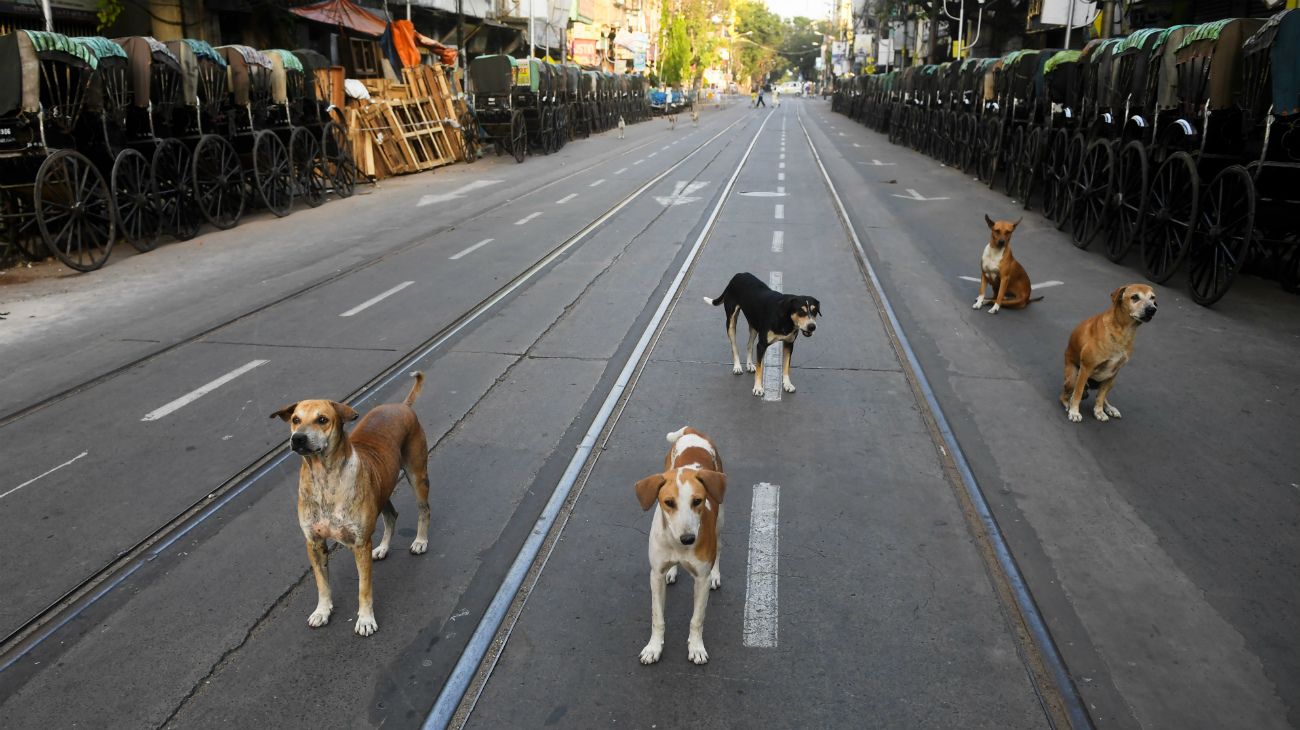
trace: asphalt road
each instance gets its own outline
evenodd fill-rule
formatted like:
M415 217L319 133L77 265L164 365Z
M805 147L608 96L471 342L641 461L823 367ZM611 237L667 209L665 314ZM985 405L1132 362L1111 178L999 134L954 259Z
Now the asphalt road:
M905 361L901 360L823 180L819 156L1000 526L1094 722L1103 727L1283 727L1300 725L1297 421L1294 411L1300 301L1249 278L1211 311L1168 286L1114 392L1123 420L1069 424L1055 400L1065 339L1076 321L1103 308L1112 289L1141 275L1083 251L1031 212L1013 244L1035 281L1060 280L1030 309L991 316L972 309L984 214L1018 216L1009 199L852 123L818 100L786 100L779 110L706 109L700 125L634 124L623 141L608 132L520 166L496 160L388 182L359 196L119 260L94 275L2 289L0 435L6 468L0 491L0 547L11 557L0 572L0 635L53 606L38 629L0 656L0 726L420 726L612 390L618 406L508 615L455 716L472 727L1046 727L1056 689L1034 672L1040 647L1025 639ZM396 549L374 571L378 634L354 637L355 570L344 552L333 561L336 611L327 628L306 627L316 597L293 508L297 461L284 455L285 426L267 414L298 398L362 396L361 408L402 397L412 368L430 376L417 410L430 440L433 520L429 553L409 555L416 513L408 488L399 486ZM711 661L698 668L684 656L690 577L669 588L667 642L659 665L636 662L649 630L647 528L630 486L662 464L665 432L691 424L717 440L729 473L720 589L712 593L704 631ZM751 375L732 376L721 311L701 303L743 270L822 300L826 316L795 348L794 393L749 394ZM654 336L628 389L616 385L645 333ZM132 549L160 528L170 530L138 560ZM87 592L73 609L59 599L74 588Z

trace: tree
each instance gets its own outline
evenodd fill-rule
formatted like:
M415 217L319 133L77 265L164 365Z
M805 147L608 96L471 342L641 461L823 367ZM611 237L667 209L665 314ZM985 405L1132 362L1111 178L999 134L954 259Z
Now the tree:
M761 0L740 0L735 6L737 38L734 43L734 51L741 68L741 76L760 86L768 81L771 74L783 65L777 50L784 36L784 27L780 17L770 11Z
M789 68L797 74L801 74L805 80L816 78L816 60L823 37L823 21L816 21L801 16L784 22L783 35L780 52Z

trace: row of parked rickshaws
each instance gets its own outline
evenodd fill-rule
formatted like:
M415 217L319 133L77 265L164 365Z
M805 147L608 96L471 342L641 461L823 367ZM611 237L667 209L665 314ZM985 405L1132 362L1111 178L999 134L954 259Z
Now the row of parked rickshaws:
M646 93L649 82L640 74L617 74L596 70L586 70L573 63L557 64L534 58L515 58L503 55L484 55L472 59L469 67L473 102L478 123L499 154L508 153L521 163L531 149L546 154L557 151L569 141L615 127L621 116L627 124L649 119L650 111Z
M1267 19L1233 18L1205 24L1140 30L1125 37L1091 41L1083 50L1020 50L998 58L970 59L857 78L836 92L834 108L904 144L978 176L992 187L1000 184L1027 209L1035 204L1062 229L1071 228L1075 245L1084 249L1101 239L1109 259L1120 263L1137 247L1146 276L1157 284L1169 281L1185 264L1191 297L1203 306L1213 304L1227 292L1242 267L1280 278L1287 290L1300 291L1300 10L1288 10Z
M352 194L358 175L346 135L329 103L330 90L319 86L316 70L329 66L325 57L313 51L260 50L236 45L215 48L203 41L189 39L163 43L151 37L73 38L54 33L20 30L0 37L0 243L32 260L52 255L73 269L89 272L103 265L119 237L142 252L153 249L164 234L183 240L195 236L204 220L221 229L232 228L251 205L259 205L279 216L287 215L296 199L318 207L330 192L342 198Z

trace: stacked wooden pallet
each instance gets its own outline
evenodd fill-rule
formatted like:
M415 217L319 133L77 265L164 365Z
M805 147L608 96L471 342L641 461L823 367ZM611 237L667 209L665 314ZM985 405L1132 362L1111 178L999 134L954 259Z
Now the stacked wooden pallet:
M452 91L445 68L436 64L403 69L403 84L379 78L362 80L372 98L355 105L356 114L348 116L350 127L355 118L354 150L358 141L369 149L357 151L358 164L363 173L376 178L424 171L465 159L466 149L458 120L465 109L462 96Z

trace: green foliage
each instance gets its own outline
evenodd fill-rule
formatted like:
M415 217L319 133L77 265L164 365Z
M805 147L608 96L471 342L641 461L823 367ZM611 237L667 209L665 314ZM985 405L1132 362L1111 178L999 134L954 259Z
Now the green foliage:
M785 62L778 53L778 47L782 42L785 29L781 18L767 9L766 4L760 0L741 0L735 5L737 37L734 44L734 52L740 67L740 77L749 79L755 85L766 83L771 75L784 67Z
M675 86L681 83L690 60L690 41L684 19L678 15L670 12L669 5L664 3L660 26L664 29L665 40L659 66L660 79L664 84Z
M102 30L113 24L120 16L124 9L124 5L123 0L97 0L97 29Z

